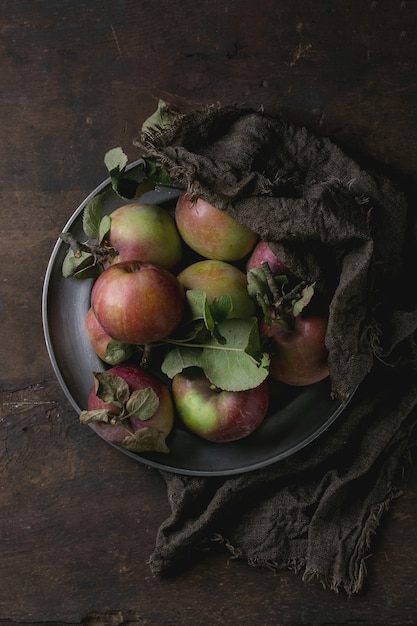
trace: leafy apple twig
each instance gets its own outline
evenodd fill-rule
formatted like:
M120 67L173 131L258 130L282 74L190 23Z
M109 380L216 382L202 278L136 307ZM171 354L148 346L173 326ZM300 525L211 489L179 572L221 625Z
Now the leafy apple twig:
M60 238L70 246L63 261L62 270L63 275L67 278L72 276L79 279L95 278L102 273L106 262L117 256L118 252L115 248L109 245L107 239L111 225L111 218L107 215L103 215L102 198L101 193L93 198L84 208L82 218L83 230L88 240L84 242L77 241L69 232L61 233Z
M82 216L83 231L87 238L86 242L77 241L70 233L61 233L60 238L70 246L63 263L62 270L64 277L74 277L79 279L94 278L101 273L106 262L117 256L118 251L108 244L107 240L111 227L111 219L109 215L103 215L102 198L104 193L101 193L91 199L84 208ZM109 174L112 187L116 194L127 200L139 199L143 194L153 190L158 186L167 186L182 190L182 186L178 184L158 162L156 158L150 157L142 157L140 161L140 180L136 180L126 173L128 158L120 146L110 150L105 154L104 161Z
M107 370L106 372L93 372L95 393L101 401L112 406L98 409L81 411L79 419L81 424L104 423L112 426L121 428L126 431L126 437L119 443L125 448L136 452L155 451L167 453L169 450L165 441L165 434L152 427L145 426L136 430L132 428L131 419L135 419L146 422L155 414L159 406L159 398L156 392L151 387L135 390L131 392L127 383L123 378Z
M289 329L294 329L295 319L310 302L314 294L315 283L308 285L304 280L292 287L286 275L274 275L267 262L262 262L261 268L251 268L247 274L249 295L254 298L262 310L265 322L270 326L273 321L277 321Z
M108 371L106 372L93 372L95 391L96 395L106 404L111 404L111 408L107 407L102 409L81 412L80 421L85 424L95 421L99 421L123 427L125 421L132 417L143 421L149 419L156 411L159 405L159 398L155 391L150 387L144 389L136 390L131 393L128 384L123 378Z

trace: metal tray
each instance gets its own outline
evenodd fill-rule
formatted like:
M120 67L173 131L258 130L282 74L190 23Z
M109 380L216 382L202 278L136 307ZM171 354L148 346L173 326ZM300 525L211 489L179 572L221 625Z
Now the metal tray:
M200 439L176 423L168 441L170 454L148 453L137 454L118 447L121 452L149 466L185 475L206 476L227 476L251 471L282 460L315 441L341 414L345 406L331 398L329 381L325 380L319 383L301 388L292 388L271 382L271 399L269 411L261 426L250 436L238 441L229 443L213 443ZM100 360L92 349L84 331L84 320L90 304L90 294L93 281L62 277L61 268L68 246L60 239L56 242L48 264L43 288L42 311L45 340L53 369L62 388L77 415L86 407L88 394L92 385L92 371L102 371L108 366ZM85 205L98 193L102 193L104 213L109 213L126 202L114 193L108 178L92 192L76 210L62 231L71 233L76 239L83 240L82 215ZM179 190L161 187L142 196L141 201L174 207ZM128 168L131 176L140 175L139 160Z

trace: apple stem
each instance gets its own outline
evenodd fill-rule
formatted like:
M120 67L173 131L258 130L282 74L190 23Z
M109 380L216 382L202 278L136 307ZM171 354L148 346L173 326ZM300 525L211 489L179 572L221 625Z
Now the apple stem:
M79 256L83 252L91 254L102 262L109 258L114 258L119 253L114 247L109 246L107 242L103 242L103 245L97 244L91 244L83 243L77 240L69 233L61 233L60 237L73 251L75 256Z
M143 352L140 362L140 366L146 369L147 368L149 367L149 363L152 349L152 347L150 344L146 344L142 346L141 345Z
M266 281L272 297L272 307L275 320L288 329L293 331L295 324L294 303L301 299L303 290L307 284L304 280L296 285L286 294L283 290L283 285L278 283L267 261L263 261L260 266L264 272Z
M266 279L267 283L272 295L274 303L274 306L276 306L276 303L280 301L282 297L279 289L275 281L274 275L267 261L262 261L261 266L265 274Z

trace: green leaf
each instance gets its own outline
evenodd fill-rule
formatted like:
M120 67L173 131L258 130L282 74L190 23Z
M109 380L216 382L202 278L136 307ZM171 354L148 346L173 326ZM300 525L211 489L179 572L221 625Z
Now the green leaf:
M104 159L105 165L110 174L112 171L119 170L120 172L124 171L124 170L128 162L128 157L124 152L121 147L116 147L106 152Z
M200 361L201 366L210 382L220 388L229 391L239 391L257 387L269 374L269 354L261 353L256 340L257 327L258 323L255 317L253 320L232 319L226 321L219 325L220 332L226 339L226 345L219 344L213 336L209 339L202 352Z
M205 325L209 332L213 332L215 324L215 321L212 315L210 307L208 303L206 293L200 290L186 290L186 297L193 320L201 319L204 321Z
M200 367L200 357L203 349L198 348L194 348L187 346L175 346L167 352L161 366L161 371L171 379L177 374L190 367Z
M305 286L301 293L301 298L296 301L293 305L292 313L294 317L300 314L305 307L309 304L314 294L315 287L315 283Z
M177 181L169 175L166 169L162 167L157 158L151 157L143 157L144 165L144 171L146 178L152 180L155 184L170 185L175 184Z
M133 197L138 185L137 181L133 181L133 190L131 187L131 180L123 178L128 159L126 155L120 147L118 147L110 150L105 154L104 161L109 173L113 190L122 197L127 198Z
M201 367L209 380L220 389L235 391L245 390L256 387L269 375L269 354L262 352L257 318L247 319L232 318L219 324L219 330L226 343L218 341L215 336L211 336L201 344L176 345L169 350L162 364L162 370L170 379L188 367Z
M158 452L166 454L170 452L170 451L166 443L166 435L154 428L150 427L145 427L137 429L134 434L130 435L123 440L122 445L125 448L136 453L147 452Z
M102 218L102 195L100 194L90 200L85 207L83 211L82 220L83 229L88 238L96 240L99 240L100 223Z
M114 374L109 371L104 372L93 372L96 396L104 402L113 404L118 407L123 408L129 399L130 393L129 387L126 381L121 377Z
M266 278L265 272L260 268L252 268L247 273L247 289L249 294L256 302L261 309L267 323L271 323L271 308L273 297Z
M109 173L113 190L124 199L136 199L146 192L151 191L154 187L153 183L145 180L141 183L130 177L125 175L125 171L128 160L127 156L123 151L121 147L110 149L105 155L104 161Z
M133 355L134 350L134 346L121 342L114 340L110 340L106 348L105 360L108 364L112 365L116 365L122 363L128 359Z
M152 138L158 135L162 130L169 129L172 125L174 121L178 116L178 114L172 111L167 103L160 99L156 111L143 122L142 129L142 133L151 137Z
M192 289L186 291L186 299L191 313L192 319L204 319L207 306L207 299L206 292L199 290L190 290Z
M93 254L82 251L76 251L69 249L64 259L62 266L62 273L65 278L73 276L78 272L87 268L89 268L95 264L95 258Z
M110 232L111 226L111 220L110 216L106 215L100 220L99 224L97 240L100 245L103 241L103 240L107 238Z
M199 290L186 290L186 297L193 320L202 319L207 330L221 342L225 341L218 329L218 321L222 321L227 318L232 309L232 301L229 295L225 295L221 296L210 304L208 302L206 292Z
M262 349L259 328L257 321L253 321L252 325L247 324L247 336L246 343L245 352L259 363L262 363L264 360L264 354Z
M232 300L230 296L225 294L216 299L210 304L210 308L213 318L218 322L224 321L230 314L232 312L233 306Z
M159 404L159 398L152 387L133 391L126 404L126 409L130 417L134 417L144 421L150 419L157 411Z

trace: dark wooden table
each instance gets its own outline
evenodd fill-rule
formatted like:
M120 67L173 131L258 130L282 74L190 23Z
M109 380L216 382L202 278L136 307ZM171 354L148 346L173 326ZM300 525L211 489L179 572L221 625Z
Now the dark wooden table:
M243 104L282 114L376 162L412 193L417 184L417 3L412 1L298 0L226 0L140 0L5 0L1 3L0 38L1 274L0 305L1 338L0 497L0 625L25 624L187 626L205 625L354 624L391 625L417 623L417 470L411 469L404 478L403 494L383 517L381 529L372 541L364 591L352 598L325 590L291 572L274 573L229 560L225 552L208 555L186 571L165 579L153 578L147 563L159 524L170 514L164 484L159 474L112 449L88 428L81 428L55 377L44 344L41 315L42 289L47 263L62 226L89 192L107 176L102 159L109 148L121 145L132 161L139 156L132 143L144 119L153 112L160 97L185 111L210 103Z

